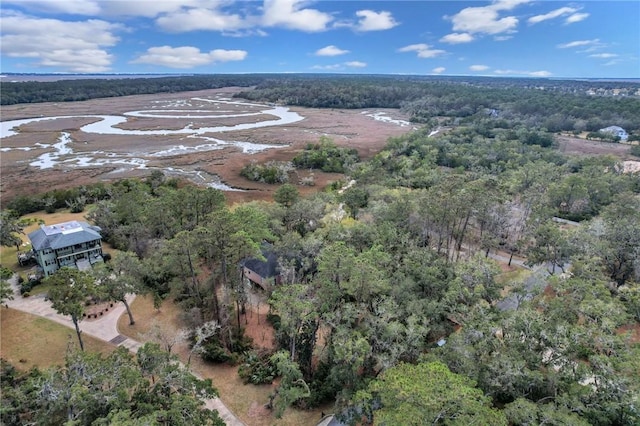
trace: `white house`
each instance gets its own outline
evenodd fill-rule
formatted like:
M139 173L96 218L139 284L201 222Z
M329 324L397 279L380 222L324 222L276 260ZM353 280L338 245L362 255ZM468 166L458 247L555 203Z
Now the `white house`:
M95 263L103 261L102 254L100 227L92 226L85 222L72 221L53 225L41 225L39 229L28 234L32 247L33 253L37 263L41 267L45 277L52 274L62 267L74 267L82 270L89 268Z
M628 133L622 128L618 126L608 126L610 127L603 128L599 130L600 133L604 133L611 134L614 136L619 137L621 141L626 141L628 138Z

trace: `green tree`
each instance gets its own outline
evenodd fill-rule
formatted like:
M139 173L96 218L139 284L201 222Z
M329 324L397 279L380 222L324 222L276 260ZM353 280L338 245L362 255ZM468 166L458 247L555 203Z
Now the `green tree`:
M289 343L287 348L292 360L297 360L297 344L303 331L303 326L308 322L316 322L317 316L314 301L310 294L310 286L299 284L291 284L278 287L273 293L270 299L270 304L273 312L279 316L280 320L279 330L288 337ZM315 342L315 332L312 338L314 344Z
M127 296L131 294L139 294L145 291L143 283L143 268L141 263L133 253L118 251L109 263L93 269L94 273L99 284L99 290L107 300L122 302L126 309L131 325L135 324L134 318L127 300Z
M564 273L564 266L569 260L571 252L571 247L567 238L557 224L553 223L552 221L548 220L539 225L532 231L533 243L526 251L527 257L527 265L531 266L541 264L548 264L552 267L549 273L554 274L558 266Z
M310 390L297 364L291 359L291 355L284 351L279 351L271 357L271 361L276 367L281 379L279 384L275 391L269 397L268 407L275 410L275 417L280 419L286 408L301 399L310 396Z
M608 274L619 286L633 279L640 281L640 237L640 199L637 194L627 193L622 193L602 212L603 228L596 240L596 252L600 257Z
M341 197L344 203L348 207L350 214L350 216L355 219L357 216L361 208L367 207L369 198L369 194L367 190L362 188L357 187L353 187L344 191Z
M372 411L374 425L417 425L432 424L455 425L484 424L489 425L508 425L503 413L491 407L490 400L476 387L473 381L461 375L453 373L441 362L423 362L416 365L401 363L385 371L376 379L371 382L366 391L358 394L356 401Z
M84 347L79 324L83 317L86 307L86 303L91 297L97 295L94 278L87 273L73 268L63 267L43 280L43 284L50 286L48 297L52 303L52 307L60 314L70 316L75 328L81 350L84 350Z
M23 228L18 219L8 210L4 210L0 212L0 245L8 247L13 247L14 245L18 251L22 240L18 234L24 233Z
M4 303L8 300L13 300L13 296L14 294L13 289L11 285L8 281L13 275L13 271L7 268L0 266L0 304Z
M295 203L299 198L299 193L297 189L293 184L285 183L276 190L274 194L274 200L285 207L289 207Z
M45 371L35 369L22 374L11 373L3 360L2 371L2 422L8 426L28 424L51 425L93 425L97 426L118 425L178 425L183 426L196 425L219 426L225 425L216 412L205 408L205 401L218 395L210 380L198 379L181 365L175 358L160 350L157 345L145 344L134 358L126 348L118 348L107 356L85 352L68 351L64 366L55 366Z
M8 300L13 300L14 298L13 293L14 295L13 289L8 281L4 279L0 279L0 304L4 303Z

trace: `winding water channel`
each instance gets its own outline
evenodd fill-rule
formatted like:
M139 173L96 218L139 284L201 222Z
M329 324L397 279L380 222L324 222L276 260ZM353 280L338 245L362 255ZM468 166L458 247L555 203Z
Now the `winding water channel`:
M211 99L195 97L188 100L166 103L164 107L127 112L122 115L68 115L41 117L4 121L0 123L0 137L2 145L0 152L40 150L44 151L36 160L29 162L30 166L41 169L53 168L57 166L74 167L117 166L117 171L129 169L144 169L148 167L148 162L153 158L208 151L232 147L239 148L243 153L250 154L269 149L280 148L287 145L271 145L242 141L224 140L210 136L211 134L284 125L302 121L304 117L286 107L234 101L223 98ZM152 136L182 135L187 139L194 139L194 144L182 144L170 146L157 150L137 154L105 151L104 150L76 152L71 134L62 130L62 123L57 143L51 144L34 141L33 146L12 146L10 137L20 134L20 126L43 121L53 121L70 118L97 118L98 121L79 127L81 132L92 134L143 137ZM132 130L116 127L129 121L130 117L146 119L209 119L214 120L244 117L248 118L245 122L228 126L195 127L190 123L179 129ZM188 170L172 167L166 167L162 169L172 175L183 175L199 183L225 190L235 190L219 182L216 176L197 170ZM256 116L271 115L274 119L257 121ZM190 109L195 103L198 109Z

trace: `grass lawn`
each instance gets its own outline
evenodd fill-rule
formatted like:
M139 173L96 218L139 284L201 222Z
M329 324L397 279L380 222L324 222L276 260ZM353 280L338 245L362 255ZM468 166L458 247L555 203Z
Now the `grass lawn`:
M496 282L503 285L507 286L513 283L522 282L532 274L531 270L519 267L512 267L511 270L504 271L496 276Z
M211 364L203 362L195 355L191 361L191 368L203 377L212 379L214 385L219 391L221 400L248 426L296 426L315 425L321 419L321 409L307 411L292 409L288 409L282 419L276 419L269 410L264 408L264 404L268 402L269 394L275 389L274 385L267 385L259 386L243 384L237 373L237 366ZM147 333L154 323L162 324L162 328L168 332L173 333L184 326L180 320L181 308L171 301L165 301L158 311L154 308L152 298L147 296L138 296L131 305L136 325L130 326L127 314L120 317L118 327L120 333L137 340L142 340L142 336ZM179 355L183 362L187 362L189 350L187 344L175 345L173 352ZM324 407L324 412L330 412L332 407Z
M70 346L78 350L79 346L75 330L44 318L13 309L0 307L0 356L8 361L17 368L21 370L27 370L35 366L45 368L55 365L63 365L66 351ZM108 354L114 350L116 346L84 334L83 339L86 351Z

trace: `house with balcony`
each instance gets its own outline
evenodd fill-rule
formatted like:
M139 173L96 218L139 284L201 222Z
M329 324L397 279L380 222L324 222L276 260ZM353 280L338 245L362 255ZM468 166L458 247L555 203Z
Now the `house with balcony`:
M70 267L85 270L90 268L94 264L103 261L101 241L100 228L81 221L71 221L52 225L41 225L39 229L28 234L29 239L32 245L33 256L41 269L44 276L47 277L63 267Z

